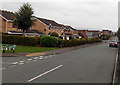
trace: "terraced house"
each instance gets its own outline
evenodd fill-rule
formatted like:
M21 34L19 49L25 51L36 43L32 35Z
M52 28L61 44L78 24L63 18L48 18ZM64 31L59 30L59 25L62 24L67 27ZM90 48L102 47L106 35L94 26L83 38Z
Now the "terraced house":
M42 35L48 35L53 32L55 32L59 34L59 37L60 35L63 39L67 39L68 40L72 38L79 38L78 31L75 29L73 27L61 24L59 24L53 20L43 19L45 18L34 17L35 19L34 24L30 29L26 31L26 35L37 35L35 34ZM0 20L2 24L0 25L0 29L1 28L3 33L14 34L22 34L22 32L19 28L19 31L18 29L14 27L13 22L13 21L15 18L15 16L13 12L12 12L1 10Z

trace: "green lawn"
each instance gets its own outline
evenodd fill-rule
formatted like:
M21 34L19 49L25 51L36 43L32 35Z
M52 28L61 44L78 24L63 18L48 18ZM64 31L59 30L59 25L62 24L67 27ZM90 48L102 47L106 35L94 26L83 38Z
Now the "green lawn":
M42 52L46 51L55 50L59 48L47 47L37 47L27 46L23 46L17 45L15 51L15 53L29 53L38 52ZM12 53L12 51L5 51L8 53Z

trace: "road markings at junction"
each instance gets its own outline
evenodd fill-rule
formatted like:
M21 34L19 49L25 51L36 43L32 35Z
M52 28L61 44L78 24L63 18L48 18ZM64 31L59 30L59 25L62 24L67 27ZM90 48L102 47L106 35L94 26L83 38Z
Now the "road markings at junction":
M38 59L38 57L33 58L36 59Z
M44 56L38 56L42 58Z
M32 59L28 59L28 61L32 61Z
M32 81L45 75L53 71L58 69L64 65L60 65L56 67L43 73L39 75L28 80L27 82L31 82Z
M24 63L26 61L19 61L20 63Z
M13 64L18 64L18 62L13 62L15 63L10 63Z
M41 60L44 58L39 58Z
M43 57L46 58L48 58L48 56Z

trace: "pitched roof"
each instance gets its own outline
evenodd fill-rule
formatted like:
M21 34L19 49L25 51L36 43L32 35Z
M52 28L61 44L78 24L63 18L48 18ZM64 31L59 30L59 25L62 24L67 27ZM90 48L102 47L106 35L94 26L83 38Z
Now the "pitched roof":
M0 15L4 17L4 18L8 20L12 20L12 22L15 18L15 14L13 12L2 10L0 10Z
M51 26L55 26L60 27L62 26L56 22L55 21L46 19L36 17L38 18L36 19L38 19L45 24L49 26L51 23Z
M98 30L88 30L88 32L101 32Z

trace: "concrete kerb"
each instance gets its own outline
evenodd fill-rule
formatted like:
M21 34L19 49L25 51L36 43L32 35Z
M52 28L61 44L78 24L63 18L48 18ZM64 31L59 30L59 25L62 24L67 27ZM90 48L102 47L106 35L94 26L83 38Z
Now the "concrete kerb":
M114 68L112 81L112 85L116 85L117 81L116 77L117 79L116 74L118 61L118 50L117 52L115 61Z

